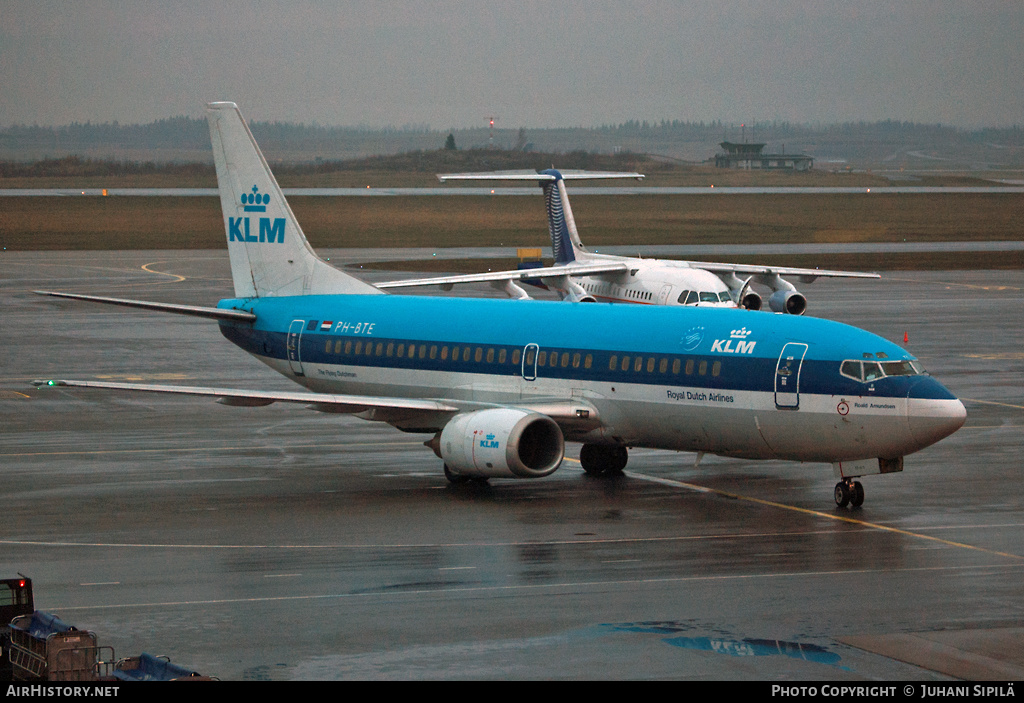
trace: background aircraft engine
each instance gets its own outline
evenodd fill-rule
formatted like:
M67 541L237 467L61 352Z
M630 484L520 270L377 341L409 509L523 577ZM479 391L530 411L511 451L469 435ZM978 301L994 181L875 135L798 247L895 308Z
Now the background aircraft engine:
M803 315L807 307L807 301L805 297L796 290L778 290L772 294L769 300L769 307L774 312L778 312L797 315Z
M440 435L439 452L449 470L463 476L494 478L537 478L549 475L559 467L564 455L564 438L558 425L548 416L524 410L511 408L494 408L457 415L444 427Z
M742 297L739 303L740 307L748 310L757 311L761 309L762 305L762 298L757 292L748 290Z

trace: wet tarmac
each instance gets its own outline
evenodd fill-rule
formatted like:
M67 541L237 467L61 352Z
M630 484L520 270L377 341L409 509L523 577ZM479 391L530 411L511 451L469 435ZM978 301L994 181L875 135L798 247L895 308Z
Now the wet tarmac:
M578 467L576 445L558 473L538 481L493 481L489 487L449 487L422 436L403 434L385 425L293 407L231 408L200 399L32 388L34 378L67 377L287 389L295 387L230 345L209 321L35 296L30 290L47 289L205 305L232 294L226 251L2 253L0 332L4 338L0 383L0 498L7 514L0 532L0 564L8 577L20 572L34 578L36 605L96 634L121 657L146 651L222 679L676 679L813 681L1011 679L1024 675L1020 637L1024 613L1024 477L1021 470L1024 276L1021 272L895 272L878 281L820 281L804 287L812 314L848 322L906 344L968 406L968 424L950 438L907 459L904 473L863 478L868 500L857 510L835 508L830 466L707 458L695 469L693 454L635 450L622 480L589 480Z

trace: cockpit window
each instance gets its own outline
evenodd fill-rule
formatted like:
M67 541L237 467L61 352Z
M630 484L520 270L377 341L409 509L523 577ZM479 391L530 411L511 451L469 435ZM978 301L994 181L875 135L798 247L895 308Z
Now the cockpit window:
M925 372L919 362L910 360L878 362L872 361L846 360L842 362L840 369L841 375L858 381L869 382L888 376L901 376L920 375Z
M703 291L699 293L700 298L700 302L707 302L716 303L720 301L716 293L707 291Z
M841 374L858 381L863 380L862 373L862 366L860 361L855 361L849 360L843 362L840 370Z
M689 291L688 295L686 299L685 304L689 305L699 303L699 297L697 291Z
M884 375L879 364L876 362L863 362L864 374L863 380L869 382L880 378Z
M728 292L720 291L719 294L719 298L720 302L733 302Z
M685 305L687 302L687 298L690 292L691 291L685 290L680 293L677 302L681 305Z
M886 376L893 376L916 375L920 373L919 369L910 361L889 361L880 363Z

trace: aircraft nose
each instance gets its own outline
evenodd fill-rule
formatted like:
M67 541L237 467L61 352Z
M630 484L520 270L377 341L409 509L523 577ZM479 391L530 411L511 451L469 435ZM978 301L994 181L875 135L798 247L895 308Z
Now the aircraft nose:
M908 393L908 421L911 433L915 441L922 447L928 446L952 434L963 426L966 420L966 410L962 402L940 383L933 378L925 377L912 385Z

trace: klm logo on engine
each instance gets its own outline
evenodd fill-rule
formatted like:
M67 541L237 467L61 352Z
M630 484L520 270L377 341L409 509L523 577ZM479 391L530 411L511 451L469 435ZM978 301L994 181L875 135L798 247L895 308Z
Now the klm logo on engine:
M258 217L258 234L253 231L253 227L248 216L228 218L228 239L229 243L237 241L252 243L284 243L285 229L285 218ZM265 213L266 207L270 200L270 195L265 193L260 194L257 186L253 185L251 193L241 195L241 202L244 212Z
M485 448L499 448L500 442L496 439L494 434L488 434L485 439L479 440L479 446Z
M743 328L731 331L729 339L718 339L714 341L711 348L711 352L729 353L738 354L753 354L756 343L756 341L746 341L752 332L744 327Z

